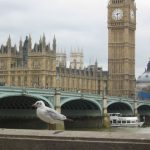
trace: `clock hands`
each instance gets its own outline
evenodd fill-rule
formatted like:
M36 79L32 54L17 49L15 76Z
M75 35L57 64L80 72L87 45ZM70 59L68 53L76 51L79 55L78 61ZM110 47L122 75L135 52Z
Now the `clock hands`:
M117 17L117 21L119 18L120 13L118 13L120 12L116 13Z
M117 15L118 17L120 13L117 13Z
M112 16L114 20L119 20L123 17L123 13L122 9L118 8L117 8L113 11Z

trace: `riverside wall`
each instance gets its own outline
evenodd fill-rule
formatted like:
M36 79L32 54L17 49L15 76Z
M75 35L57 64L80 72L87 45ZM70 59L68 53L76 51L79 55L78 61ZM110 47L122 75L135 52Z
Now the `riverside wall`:
M83 131L69 131L47 130L26 130L6 129L0 129L0 150L128 150L149 150L150 148L150 134L148 133L140 133L112 132L100 132L92 131L94 132L88 131L89 132Z

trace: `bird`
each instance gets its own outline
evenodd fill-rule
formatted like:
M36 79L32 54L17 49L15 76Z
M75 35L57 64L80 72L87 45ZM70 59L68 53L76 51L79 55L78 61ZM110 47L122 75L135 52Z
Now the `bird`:
M45 103L42 101L39 101L35 102L32 106L37 108L36 110L36 114L38 118L47 123L52 124L60 124L64 121L67 120L71 121L71 119L68 119L65 115L61 114L55 110L49 107L45 106Z

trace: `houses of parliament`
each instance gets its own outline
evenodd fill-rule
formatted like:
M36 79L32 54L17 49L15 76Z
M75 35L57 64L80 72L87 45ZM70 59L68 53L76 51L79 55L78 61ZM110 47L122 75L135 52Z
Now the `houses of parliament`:
M7 86L15 86L37 88L51 88L55 89L58 88L62 90L69 91L85 92L89 93L102 94L105 88L108 95L113 96L123 96L132 97L134 93L135 87L135 41L136 19L136 6L134 0L109 0L108 5L108 71L104 71L98 66L97 62L84 68L83 57L83 53L79 51L75 51L71 52L71 58L69 67L67 67L66 62L66 54L62 52L57 52L57 45L55 36L53 39L52 45L46 43L46 38L44 34L40 39L39 43L35 43L33 46L32 40L30 35L26 37L24 41L20 40L18 50L16 46L12 46L10 35L8 38L5 45L1 45L0 52L0 84Z
M52 45L46 43L46 38L44 34L39 42L34 44L32 49L32 40L29 34L24 41L20 40L19 45L19 50L17 50L17 46L12 46L10 35L7 40L6 45L2 45L0 49L0 85L13 86L27 87L40 88L59 88L63 90L76 91L92 93L97 93L101 92L102 83L103 79L102 78L104 73L101 68L98 68L97 62L93 65L83 68L83 53L81 52L75 51L71 53L71 58L70 67L67 68L66 61L66 54L62 52L56 52L57 47L56 42L56 38L54 37Z

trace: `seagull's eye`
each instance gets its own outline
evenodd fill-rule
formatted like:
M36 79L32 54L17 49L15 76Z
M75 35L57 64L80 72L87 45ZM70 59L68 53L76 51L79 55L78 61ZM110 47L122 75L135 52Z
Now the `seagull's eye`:
M41 105L41 102L38 102L37 105Z

